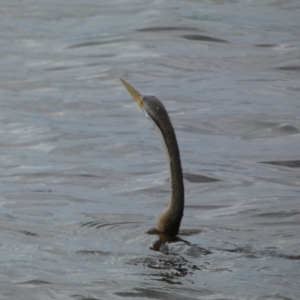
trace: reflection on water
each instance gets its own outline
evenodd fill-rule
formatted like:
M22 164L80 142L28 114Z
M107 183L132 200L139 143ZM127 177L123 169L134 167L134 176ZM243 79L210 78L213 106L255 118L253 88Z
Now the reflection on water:
M77 0L70 5L64 1L27 1L19 2L2 1L1 5L0 156L0 215L0 299L190 299L300 299L299 179L299 139L300 135L299 100L299 6L297 1L262 1L258 4L252 1L194 1L182 2L152 1L102 2ZM148 233L169 199L169 178L161 144L151 126L121 85L118 77L123 77L141 90L160 98L170 113L178 138L184 172L186 206L179 236L174 238Z

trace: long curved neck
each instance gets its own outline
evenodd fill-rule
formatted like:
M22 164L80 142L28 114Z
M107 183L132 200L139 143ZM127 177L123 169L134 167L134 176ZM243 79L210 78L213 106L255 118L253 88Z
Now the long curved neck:
M171 197L169 207L172 213L176 217L181 219L184 209L184 190L183 177L179 149L176 137L175 132L169 118L165 118L164 121L169 123L168 126L159 126L160 131L161 131L164 143L169 165L170 180L171 186Z

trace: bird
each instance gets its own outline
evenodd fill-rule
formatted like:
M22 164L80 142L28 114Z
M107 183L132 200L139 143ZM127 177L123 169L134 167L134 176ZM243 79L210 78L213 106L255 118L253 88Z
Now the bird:
M147 96L141 94L122 78L120 78L121 81L138 105L154 123L161 135L168 163L171 189L171 195L169 203L163 210L159 216L155 226L155 233L162 234L172 237L176 236L178 234L184 210L184 190L183 175L179 149L175 132L167 111L161 101L154 96Z

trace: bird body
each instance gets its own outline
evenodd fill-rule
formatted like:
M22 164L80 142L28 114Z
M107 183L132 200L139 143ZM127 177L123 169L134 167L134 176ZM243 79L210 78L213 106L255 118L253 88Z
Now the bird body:
M158 219L155 227L158 232L166 235L175 236L178 234L184 209L184 190L183 177L179 149L174 129L168 114L163 104L155 96L143 96L124 80L125 79L120 79L129 92L140 106L152 120L161 134L164 145L169 167L171 190L171 198L169 204L161 213Z

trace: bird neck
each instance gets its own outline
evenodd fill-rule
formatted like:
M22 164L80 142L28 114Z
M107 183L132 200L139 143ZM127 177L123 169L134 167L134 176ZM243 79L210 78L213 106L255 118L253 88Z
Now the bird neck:
M166 149L166 154L168 159L171 188L171 197L169 205L170 212L177 218L181 219L183 215L184 207L184 189L182 169L179 149L175 133L173 128L171 125L171 129L169 126L168 130L162 130L163 139Z

